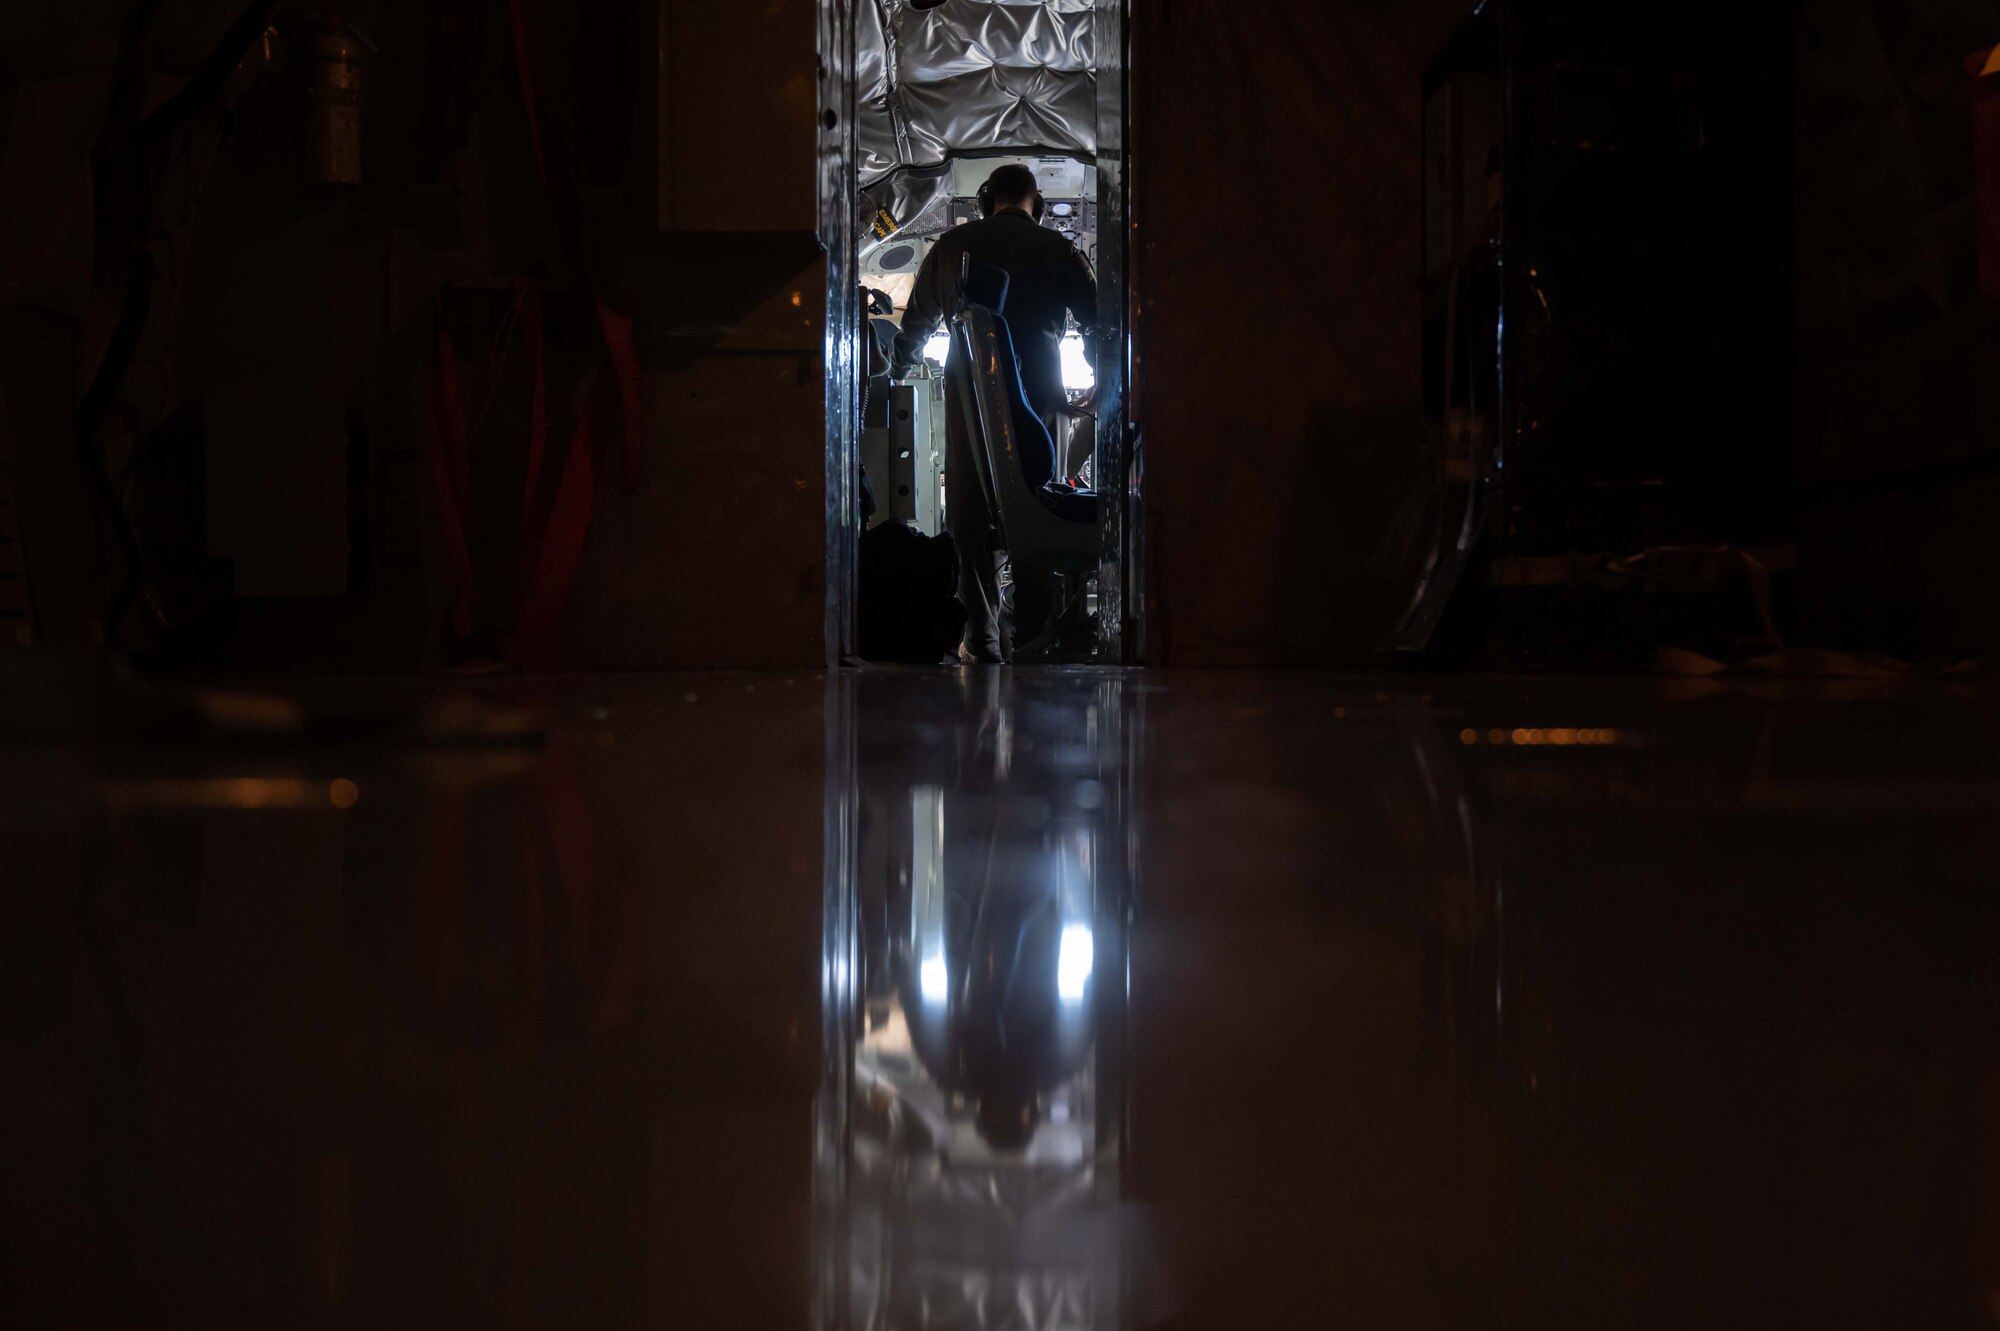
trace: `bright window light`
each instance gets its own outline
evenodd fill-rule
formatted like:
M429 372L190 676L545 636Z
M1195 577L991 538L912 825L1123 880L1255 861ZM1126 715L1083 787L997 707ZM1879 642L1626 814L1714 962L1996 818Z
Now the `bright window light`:
M1085 356L1083 340L1079 333L1064 336L1060 347L1064 388L1071 391L1088 391L1095 386L1095 374ZM926 342L922 353L925 360L939 367L946 366L950 348L950 333L941 329Z
M1058 997L1068 1005L1082 1002L1087 982L1092 972L1094 960L1094 939L1091 929L1086 925L1075 924L1065 926L1061 938L1057 970Z
M924 1003L932 1005L942 1005L946 1000L948 988L948 971L943 957L934 956L922 961L920 968L920 987Z
M1072 391L1087 391L1095 387L1095 374L1085 356L1084 343L1080 334L1066 334L1061 343L1062 372L1065 389Z

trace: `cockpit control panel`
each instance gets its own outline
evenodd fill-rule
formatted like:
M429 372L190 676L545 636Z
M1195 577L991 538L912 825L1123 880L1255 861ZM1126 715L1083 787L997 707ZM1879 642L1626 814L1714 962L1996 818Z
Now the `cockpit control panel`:
M1059 199L1044 195L1045 207L1042 226L1063 234L1081 249L1095 237L1097 204L1094 199L1075 198ZM980 216L977 197L954 198L952 209L952 224L957 225L978 220Z
M949 228L980 219L977 196L981 185L998 166L1012 162L1034 170L1046 205L1041 225L1064 236L1094 264L1098 229L1097 174L1094 167L1065 157L969 157L953 162L948 179L940 182L948 192L910 218L891 218L878 208L861 242L860 257L864 279L916 274L932 243Z

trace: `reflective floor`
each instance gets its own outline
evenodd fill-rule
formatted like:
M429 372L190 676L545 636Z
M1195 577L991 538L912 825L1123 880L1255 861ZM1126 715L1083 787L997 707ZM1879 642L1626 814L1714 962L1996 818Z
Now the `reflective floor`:
M326 686L272 694L155 692L49 667L0 676L0 1326L1091 1328L1994 1328L2000 1305L2000 695L1983 683L1357 679L1068 670L709 676L417 690Z

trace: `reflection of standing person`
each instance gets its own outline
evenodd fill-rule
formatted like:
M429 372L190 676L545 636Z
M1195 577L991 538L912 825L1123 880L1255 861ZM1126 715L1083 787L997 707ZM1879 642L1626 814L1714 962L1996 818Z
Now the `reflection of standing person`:
M1091 899L1089 873L1061 841L1024 831L1022 810L1000 793L946 789L941 824L953 831L941 850L940 952L910 954L897 983L913 1047L925 1069L942 1089L964 1096L975 1105L975 1128L995 1151L1026 1150L1042 1121L1043 1098L1084 1069L1095 1040L1095 1011L1081 979L1065 993L1063 966L1070 927L1088 918L1065 914ZM1083 890L1081 898L1066 901L1059 888L1066 880ZM907 938L910 928L898 919L894 927Z
M963 257L1006 271L1010 279L1005 315L1014 337L1026 398L1051 429L1067 405L1061 366L1061 342L1071 315L1086 331L1096 325L1096 283L1087 261L1066 238L1037 224L1043 203L1033 172L1011 163L996 170L981 195L985 218L950 230L932 248L917 275L893 355L898 368L914 366L924 345L950 311ZM948 412L947 519L962 559L961 595L971 620L967 643L978 660L1001 662L1011 653L1010 634L1002 616L989 515L957 414ZM1036 490L1057 477L1057 459L1037 458L1024 451L1021 458L1029 487ZM963 373L962 353L954 343L947 373Z

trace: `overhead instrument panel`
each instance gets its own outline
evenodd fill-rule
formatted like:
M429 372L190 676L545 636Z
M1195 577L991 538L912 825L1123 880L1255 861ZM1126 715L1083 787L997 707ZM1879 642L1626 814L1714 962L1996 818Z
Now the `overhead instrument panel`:
M899 219L894 212L900 201L885 187L869 190L870 195L880 192L890 202L871 211L871 225L864 234L859 249L864 278L915 274L936 238L953 227L980 219L978 191L996 168L1012 162L1023 165L1034 171L1046 205L1042 225L1063 235L1095 265L1098 230L1097 173L1094 166L1067 158L1042 156L995 156L960 159L951 163L948 176L927 187L935 191L911 219Z

